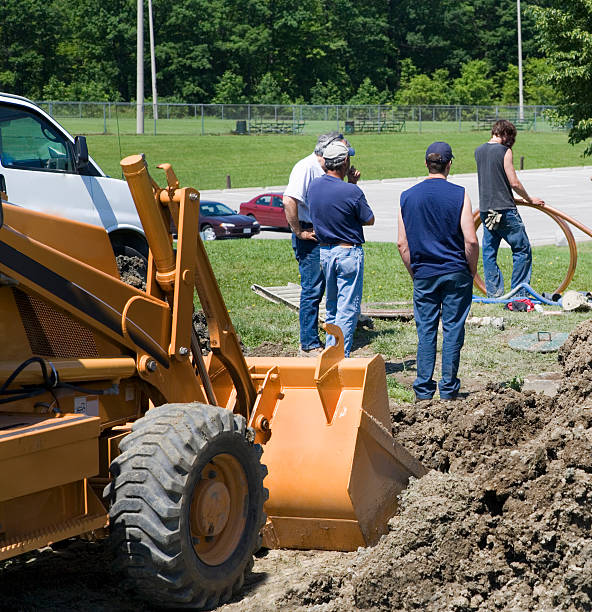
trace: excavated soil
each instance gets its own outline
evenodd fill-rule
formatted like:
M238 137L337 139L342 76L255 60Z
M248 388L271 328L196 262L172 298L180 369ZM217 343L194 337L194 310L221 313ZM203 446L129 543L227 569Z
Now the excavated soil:
M389 522L389 531L374 548L348 553L281 551L261 551L239 597L218 609L226 611L310 610L328 612L347 610L419 610L460 612L479 611L592 610L592 321L585 322L574 330L558 355L564 375L556 398L495 386L473 393L465 401L391 405L394 435L432 471L412 483L401 495L399 513ZM5 605L15 609L77 609L116 610L147 609L125 590L110 567L108 549L105 544L79 542L62 551L47 549L4 563L0 580Z
M146 261L139 257L135 256L128 256L120 255L116 257L116 261L121 280L134 287L143 290L146 288L146 276L147 272Z
M565 374L556 398L495 387L472 395L469 400L454 402L431 402L393 407L393 434L432 471L420 480L414 480L401 497L400 512L389 522L389 533L374 547L344 558L341 571L317 572L305 584L296 586L277 602L286 609L341 610L345 609L462 611L513 610L592 610L592 331L592 322L584 322L572 333L558 355Z

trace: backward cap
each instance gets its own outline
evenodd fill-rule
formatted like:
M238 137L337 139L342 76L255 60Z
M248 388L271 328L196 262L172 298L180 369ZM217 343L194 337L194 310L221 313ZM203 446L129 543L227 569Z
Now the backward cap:
M439 162L440 163L447 163L454 158L451 147L448 143L441 141L436 141L429 146L426 151L425 157L427 161ZM428 160L428 156L432 156L429 160Z
M323 158L328 162L335 166L341 165L347 158L350 152L349 147L344 143L340 141L336 141L329 144L325 149L323 154Z

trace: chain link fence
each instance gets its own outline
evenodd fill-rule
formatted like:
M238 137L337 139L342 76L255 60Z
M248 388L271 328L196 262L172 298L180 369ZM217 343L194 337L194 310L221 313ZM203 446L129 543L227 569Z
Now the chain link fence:
M144 104L144 134L171 135L179 134L202 135L317 134L333 130L349 133L447 133L473 131L489 131L493 122L501 118L510 120L521 130L544 132L569 129L570 125L556 125L549 118L550 106L524 106L522 112L518 106L420 105L416 106L368 105L361 106L334 105L185 104L164 102L157 105ZM115 102L90 102L40 101L39 105L72 132L87 134L135 134L137 104L133 103Z

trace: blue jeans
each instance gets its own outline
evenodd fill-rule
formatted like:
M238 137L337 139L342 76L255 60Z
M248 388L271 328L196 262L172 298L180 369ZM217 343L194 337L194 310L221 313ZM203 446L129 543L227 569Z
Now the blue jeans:
M532 267L532 255L530 243L521 217L516 209L507 209L499 212L503 215L500 224L494 231L488 230L483 224L483 235L482 250L485 284L488 297L498 297L504 294L504 281L503 276L497 264L497 255L501 240L505 240L512 250L513 268L511 282L511 289L524 282L530 283ZM487 213L480 212L483 223Z
M318 318L319 312L319 306L325 290L325 281L320 264L320 247L317 241L301 240L292 235L292 244L299 267L301 282L301 288L299 318L300 326L300 344L302 349L308 350L322 346L319 336Z
M353 341L353 337L361 309L363 286L364 252L362 246L355 246L350 248L337 246L321 247L320 259L326 282L326 322L335 324L341 328L344 336L344 351L345 357L349 357ZM335 344L335 338L328 334L326 345L330 346Z
M473 278L466 272L455 272L423 279L414 279L413 295L414 313L418 338L417 357L417 376L413 385L417 399L431 399L436 391L436 384L432 378L435 367L438 325L441 317L443 334L442 351L442 377L438 385L441 399L454 399L460 388L460 381L457 376L460 359L460 352L464 342L465 331L464 324L471 306Z

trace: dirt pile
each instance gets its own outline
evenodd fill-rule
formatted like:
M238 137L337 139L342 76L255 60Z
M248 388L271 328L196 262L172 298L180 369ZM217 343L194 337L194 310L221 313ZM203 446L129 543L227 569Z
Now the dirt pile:
M573 331L558 357L565 373L557 397L552 398L497 387L476 394L466 401L394 406L393 429L396 437L432 471L422 479L413 482L401 496L400 513L390 521L389 532L375 548L362 550L344 565L343 573L316 574L309 583L289 592L279 604L287 607L310 606L324 610L341 609L471 611L502 610L591 610L592 602L592 322L585 322Z
M145 259L135 256L118 255L116 258L117 267L122 281L138 289L145 290L146 286L146 282L147 268Z

